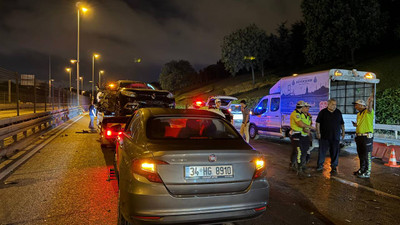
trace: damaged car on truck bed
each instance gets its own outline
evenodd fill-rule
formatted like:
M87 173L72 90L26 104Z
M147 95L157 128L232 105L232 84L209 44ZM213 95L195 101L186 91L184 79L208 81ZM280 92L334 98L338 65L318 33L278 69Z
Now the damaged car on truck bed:
M168 91L164 90L158 90L150 84L142 82L126 80L121 80L117 82L116 88L116 92L109 92L112 96L108 96L109 106L108 112L114 112L116 116L122 116L126 115L131 114L136 110L140 108L154 107L167 108L175 108L175 100L173 94ZM110 104L111 101L115 104Z

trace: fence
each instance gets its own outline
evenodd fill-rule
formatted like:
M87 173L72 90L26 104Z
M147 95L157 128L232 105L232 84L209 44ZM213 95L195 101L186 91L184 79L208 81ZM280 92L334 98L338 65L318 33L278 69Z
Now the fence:
M36 80L33 76L21 76L21 74L2 68L0 68L0 118L5 118L25 114L52 111L80 105L89 105L89 97L81 95L79 97L79 105L77 102L76 89L71 91L66 86L59 82L54 82L53 80L47 81ZM25 79L27 78L34 78L32 79Z

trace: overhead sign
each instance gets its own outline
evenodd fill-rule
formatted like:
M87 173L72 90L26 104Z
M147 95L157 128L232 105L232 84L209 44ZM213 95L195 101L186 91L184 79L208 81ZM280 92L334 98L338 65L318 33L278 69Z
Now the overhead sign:
M33 75L21 74L21 85L28 86L34 86L34 83L35 75Z

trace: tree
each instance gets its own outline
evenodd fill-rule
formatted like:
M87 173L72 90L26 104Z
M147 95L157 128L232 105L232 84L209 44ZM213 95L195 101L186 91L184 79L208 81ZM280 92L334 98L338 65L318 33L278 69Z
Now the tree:
M224 37L222 46L221 47L222 57L222 61L227 69L234 77L240 69L245 68L248 70L253 67L257 65L262 68L262 75L263 73L263 64L268 55L267 42L267 36L264 30L258 28L254 23L249 26L238 30ZM245 57L254 57L254 60L245 60ZM254 81L254 75L253 77L253 83Z
M189 62L185 60L181 60L179 61L173 60L163 66L159 79L162 88L166 90L173 91L177 90L181 88L186 87L190 85L194 82L194 75L196 75L196 71L195 70Z
M355 51L364 45L378 41L382 27L380 22L381 18L380 8L378 0L327 0L323 1L317 0L304 0L301 5L306 29L306 40L307 42L305 52L307 61L312 64L323 62L334 59L341 58L350 59L350 63L355 64Z

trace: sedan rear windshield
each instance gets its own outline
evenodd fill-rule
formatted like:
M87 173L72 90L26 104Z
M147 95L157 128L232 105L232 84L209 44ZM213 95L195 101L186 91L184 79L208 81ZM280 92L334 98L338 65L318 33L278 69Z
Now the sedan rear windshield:
M241 138L235 130L228 124L224 120L216 118L187 117L157 117L149 120L147 124L147 137L150 139L236 139Z
M139 82L134 82L136 83L122 83L120 84L120 88L128 88L145 89L150 89L154 90L155 88L148 84Z

